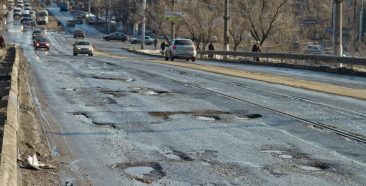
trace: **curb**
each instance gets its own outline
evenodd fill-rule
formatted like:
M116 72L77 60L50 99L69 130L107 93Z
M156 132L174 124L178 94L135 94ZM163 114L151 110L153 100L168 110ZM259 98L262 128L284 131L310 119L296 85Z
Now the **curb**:
M18 81L19 59L19 49L15 47L16 53L15 60L13 66L11 76L11 88L9 92L8 104L7 109L7 117L6 122L4 126L4 136L3 141L1 158L0 167L0 185L13 186L17 186L17 142L18 120Z

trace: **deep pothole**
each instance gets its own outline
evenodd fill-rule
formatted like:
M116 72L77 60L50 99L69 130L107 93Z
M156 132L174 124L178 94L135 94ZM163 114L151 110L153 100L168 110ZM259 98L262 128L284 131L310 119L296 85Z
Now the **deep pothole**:
M165 176L166 174L163 170L162 166L159 163L155 162L137 162L133 163L121 163L113 164L112 167L114 169L122 169L124 174L134 179L147 184L150 184L157 180L158 180Z

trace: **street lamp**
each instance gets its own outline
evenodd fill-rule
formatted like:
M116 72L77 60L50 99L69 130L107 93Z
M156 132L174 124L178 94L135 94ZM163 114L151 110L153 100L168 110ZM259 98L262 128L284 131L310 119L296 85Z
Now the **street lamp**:
M142 24L142 36L141 45L141 49L144 49L145 37L145 18L146 14L145 16L146 12L146 0L143 0L143 9Z

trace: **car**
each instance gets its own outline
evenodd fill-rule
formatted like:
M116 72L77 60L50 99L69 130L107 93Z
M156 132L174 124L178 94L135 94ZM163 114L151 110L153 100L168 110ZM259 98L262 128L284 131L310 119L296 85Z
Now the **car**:
M34 42L35 51L36 50L39 48L43 48L47 50L49 50L49 40L47 38L43 37L37 37Z
M75 23L79 24L83 24L83 20L82 16L76 16L74 17Z
M34 31L33 29L32 36L33 40L34 39L39 36L43 36L43 31L39 29L35 29Z
M113 33L106 35L103 36L103 39L107 41L112 40L119 40L124 42L128 40L128 36L125 34L121 32L113 32Z
M133 37L129 39L129 41L131 44L135 44L143 42L142 41L142 37L140 36L136 37ZM150 45L154 43L154 39L149 36L145 36L145 43L146 45Z
M315 44L313 45L309 45L305 46L304 51L305 54L318 55L323 55L324 53L320 45Z
M195 47L193 41L189 39L173 39L165 51L165 60L167 61L170 59L172 61L177 58L182 59L186 59L186 61L191 60L192 60L193 63L196 59L197 52Z
M74 36L72 37L77 38L85 38L85 34L84 31L80 30L75 30L74 32Z
M93 56L93 48L92 44L88 41L75 41L75 43L73 45L73 55L76 56L79 54L88 54L89 56Z

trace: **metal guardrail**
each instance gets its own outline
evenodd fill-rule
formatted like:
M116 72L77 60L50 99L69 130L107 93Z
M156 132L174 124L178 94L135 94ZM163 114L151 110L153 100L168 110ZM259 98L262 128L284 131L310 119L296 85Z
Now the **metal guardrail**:
M331 56L323 55L300 54L284 53L267 53L261 52L263 53L253 52L245 52L225 51L198 51L198 55L201 55L201 58L210 58L207 56L211 55L218 56L233 56L237 58L238 57L255 57L271 59L277 59L282 60L286 59L291 60L303 60L318 61L335 64L353 65L357 65L366 66L366 58L346 57Z

